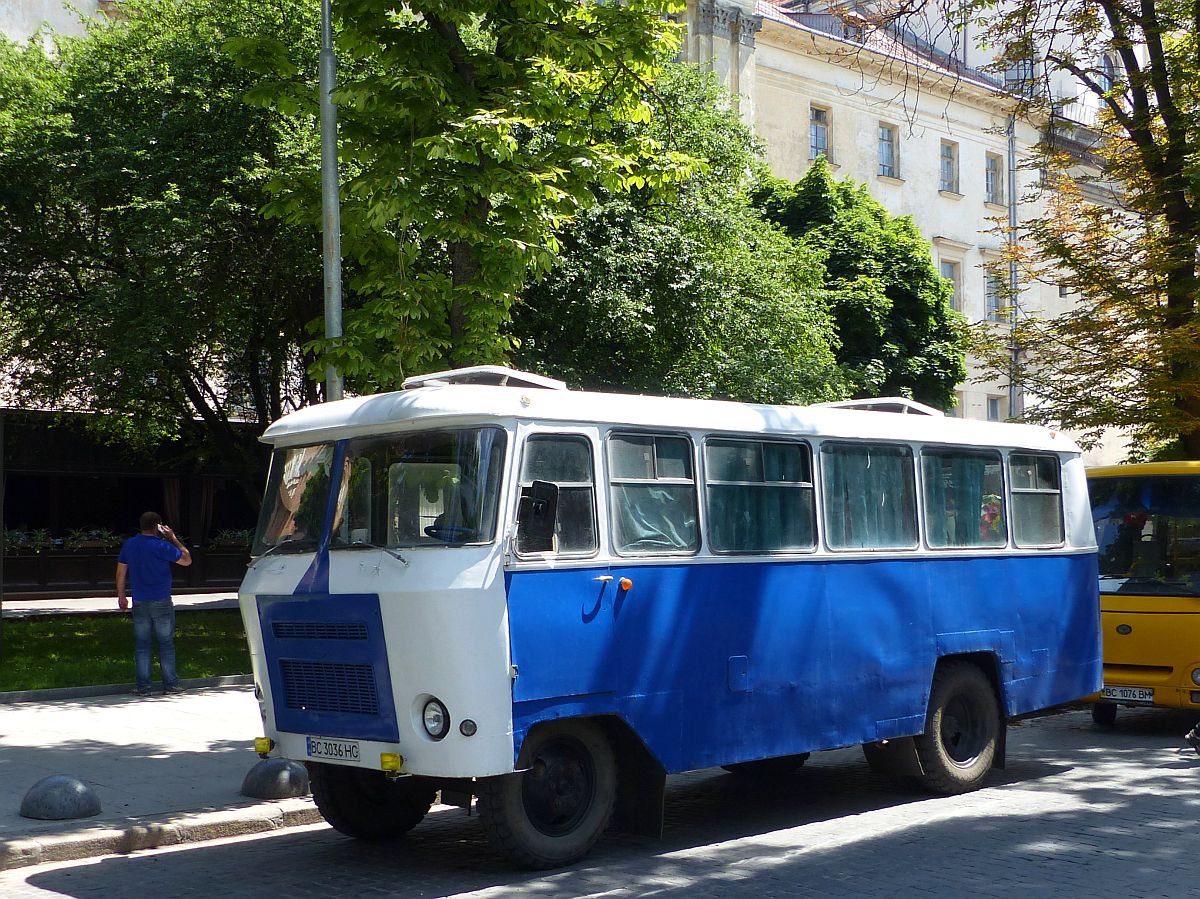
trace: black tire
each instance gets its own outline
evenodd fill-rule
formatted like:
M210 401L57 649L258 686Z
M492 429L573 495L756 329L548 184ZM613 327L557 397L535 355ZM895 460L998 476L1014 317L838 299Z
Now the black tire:
M617 785L616 760L610 743L603 731L591 722L563 721L540 726L530 734L522 754L523 772L480 780L477 785L478 811L490 843L519 867L545 869L569 865L586 855L607 827L614 808Z
M945 795L965 793L979 788L990 770L997 750L1001 724L1000 707L991 683L984 673L974 664L959 661L939 665L933 678L924 734L914 737L914 744L924 773L918 781L928 791Z
M325 820L339 832L357 839L374 840L398 837L415 827L429 811L436 794L435 788L423 778L406 777L390 780L381 772L328 764L308 762L311 789L315 803Z
M1111 702L1101 701L1093 704L1091 711L1092 720L1097 725L1107 727L1114 725L1117 714L1117 705Z
M809 757L809 753L796 754L720 766L729 773L750 778L766 778L786 776L803 766Z

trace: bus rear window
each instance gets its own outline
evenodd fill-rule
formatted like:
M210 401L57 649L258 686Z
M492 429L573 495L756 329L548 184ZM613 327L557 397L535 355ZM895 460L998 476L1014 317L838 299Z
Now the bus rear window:
M1013 453L1010 457L1013 532L1015 544L1022 547L1055 546L1063 544L1064 532L1059 463L1058 458L1050 455Z

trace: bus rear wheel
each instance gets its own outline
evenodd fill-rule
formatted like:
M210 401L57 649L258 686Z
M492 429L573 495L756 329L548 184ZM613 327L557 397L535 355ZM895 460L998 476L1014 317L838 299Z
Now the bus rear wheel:
M997 749L1001 724L1000 707L990 681L976 665L960 661L939 665L933 677L925 733L914 737L914 744L924 773L919 779L921 785L932 792L949 796L978 789L991 768Z
M311 789L316 806L324 818L333 828L350 837L366 840L393 838L408 832L422 820L432 805L436 791L425 779L405 776L391 781L382 772L311 762L308 766Z
M534 869L547 869L569 864L585 856L606 829L614 809L617 785L616 761L610 742L600 728L589 722L561 722L548 723L532 732L522 756L523 772L485 779L477 783L478 812L490 842L518 866Z

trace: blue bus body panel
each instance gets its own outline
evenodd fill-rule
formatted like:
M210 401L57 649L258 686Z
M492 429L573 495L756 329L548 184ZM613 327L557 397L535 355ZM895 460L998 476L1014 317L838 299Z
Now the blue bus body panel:
M378 594L319 594L258 596L258 609L276 728L283 732L396 742L399 736Z
M550 718L611 713L622 717L670 772L922 733L933 671L939 656L975 652L993 655L1008 716L1073 700L1100 688L1101 672L1096 555L1040 555L1035 556L791 561L715 564L686 563L560 571L516 571L507 577L512 657L519 673L513 685L514 753L533 724ZM634 581L628 593L618 589L622 575Z

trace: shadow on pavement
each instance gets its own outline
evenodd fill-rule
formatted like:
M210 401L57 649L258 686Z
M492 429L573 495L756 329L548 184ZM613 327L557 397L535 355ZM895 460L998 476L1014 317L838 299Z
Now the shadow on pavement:
M816 754L807 766L787 778L755 783L714 769L670 778L666 829L662 841L609 834L583 863L564 871L533 873L513 870L491 849L476 819L455 808L435 811L405 839L376 843L358 843L322 826L260 838L70 865L31 874L27 884L74 899L108 899L118 887L126 895L167 895L184 883L197 895L449 896L485 890L492 896L610 893L704 896L863 896L945 895L1098 896L1182 895L1191 893L1200 757L1174 752L1186 716L1149 710L1122 715L1113 729L1097 729L1083 711L1013 727L1009 736L1009 768L995 775L985 790L962 797L937 797L907 791L870 772L857 749Z

